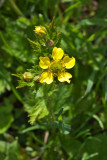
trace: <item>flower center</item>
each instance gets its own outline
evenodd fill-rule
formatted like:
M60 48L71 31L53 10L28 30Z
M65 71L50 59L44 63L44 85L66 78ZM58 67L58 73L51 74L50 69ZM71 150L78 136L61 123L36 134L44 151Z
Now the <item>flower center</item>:
M57 74L61 72L62 72L64 68L63 67L61 62L59 62L53 61L50 66L50 69L49 69L54 75L55 76L59 75Z

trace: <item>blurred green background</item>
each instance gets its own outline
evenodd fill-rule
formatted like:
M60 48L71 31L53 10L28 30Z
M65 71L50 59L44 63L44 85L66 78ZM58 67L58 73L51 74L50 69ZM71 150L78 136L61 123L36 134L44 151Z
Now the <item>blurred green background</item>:
M107 0L19 0L0 0L0 160L35 160L39 159L42 160L107 160L107 102L106 104L107 98ZM33 60L36 56L33 52L27 38L35 40L34 31L33 32L35 26L49 24L55 16L55 23L57 30L62 32L62 37L61 46L68 55L76 57L76 64L72 71L73 77L70 84L62 83L59 84L59 88L57 92L51 96L52 105L55 115L62 108L62 114L61 121L64 122L60 124L60 117L57 125L54 124L49 126L43 125L42 121L38 120L32 127L29 123L28 110L30 104L25 102L33 96L33 94L29 88L25 87L20 89L16 89L17 83L17 78L12 76L11 74L16 73L25 72L27 68L32 68ZM41 86L36 98L42 97Z

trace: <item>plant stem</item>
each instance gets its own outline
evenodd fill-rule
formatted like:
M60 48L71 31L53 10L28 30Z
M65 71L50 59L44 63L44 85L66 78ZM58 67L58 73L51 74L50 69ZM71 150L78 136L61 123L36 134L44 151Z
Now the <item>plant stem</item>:
M17 6L15 2L12 0L8 0L14 10L18 16L24 17L24 15L21 11Z
M54 122L55 118L54 117L53 111L50 98L48 98L49 106L49 110L50 116L52 121Z

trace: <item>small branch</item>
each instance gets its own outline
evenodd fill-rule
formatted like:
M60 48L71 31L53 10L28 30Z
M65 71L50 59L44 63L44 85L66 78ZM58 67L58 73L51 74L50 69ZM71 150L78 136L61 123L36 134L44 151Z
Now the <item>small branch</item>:
M44 140L44 144L47 144L48 139L49 135L49 131L46 131L45 133Z

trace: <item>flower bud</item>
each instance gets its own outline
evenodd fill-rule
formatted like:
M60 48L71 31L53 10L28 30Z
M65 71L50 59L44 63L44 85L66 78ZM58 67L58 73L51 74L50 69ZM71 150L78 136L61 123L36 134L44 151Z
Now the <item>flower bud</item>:
M35 76L34 79L34 81L39 82L40 81L40 77L39 76Z
M24 80L27 82L31 81L31 80L33 77L31 73L29 72L25 72L23 75Z
M39 37L42 37L45 33L46 35L46 28L42 26L35 26L35 30L34 30L37 35L39 35Z
M48 43L48 47L50 47L54 46L54 41L52 40L51 39Z

